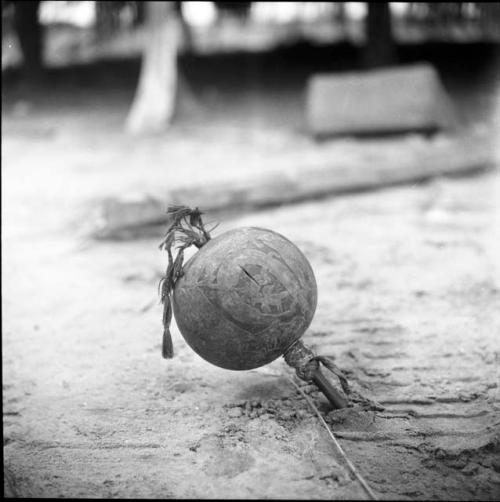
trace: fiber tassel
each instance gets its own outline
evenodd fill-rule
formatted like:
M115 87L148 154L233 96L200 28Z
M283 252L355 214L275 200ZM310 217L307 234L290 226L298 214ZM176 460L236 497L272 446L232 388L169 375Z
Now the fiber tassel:
M174 354L173 349L173 345L171 336L170 331L167 327L163 332L162 347L162 356L164 359L168 359L173 358Z
M168 252L168 266L164 277L162 277L159 283L159 292L161 296L161 301L164 305L163 314L163 327L162 354L163 358L168 359L173 358L174 354L171 334L169 329L172 317L171 295L174 289L176 281L183 275L182 269L184 258L184 249L194 244L198 249L208 242L210 235L204 228L201 217L201 212L198 208L192 209L187 206L169 206L168 211L171 222L164 239L158 247ZM172 251L177 245L178 250L174 261Z
M173 358L174 354L173 350L173 346L171 334L169 329L172 315L172 310L169 293L163 296L164 309L163 316L163 327L162 350L162 354L163 358L168 359Z

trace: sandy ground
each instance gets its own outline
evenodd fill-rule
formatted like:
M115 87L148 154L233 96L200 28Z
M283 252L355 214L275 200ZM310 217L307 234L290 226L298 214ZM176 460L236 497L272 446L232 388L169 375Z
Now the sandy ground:
M7 110L3 116L2 161L2 249L4 494L18 497L287 498L338 499L366 497L309 407L287 378L293 374L281 359L259 370L233 373L207 364L188 347L174 325L174 360L161 359L161 310L156 289L167 262L156 237L123 242L94 242L87 238L99 199L117 194L156 193L173 185L225 175L234 165L264 170L266 153L287 147L286 133L270 133L254 121L248 129L180 129L161 137L131 141L118 130L126 111L106 103L85 109L28 107ZM309 202L223 219L214 234L249 224L274 229L296 242L311 262L318 282L319 300L316 315L303 340L319 353L332 356L347 373L354 388L385 406L384 412L356 408L334 411L310 385L306 389L329 423L349 457L381 499L418 499L497 500L500 496L500 176L497 171L470 178L436 180L426 184Z

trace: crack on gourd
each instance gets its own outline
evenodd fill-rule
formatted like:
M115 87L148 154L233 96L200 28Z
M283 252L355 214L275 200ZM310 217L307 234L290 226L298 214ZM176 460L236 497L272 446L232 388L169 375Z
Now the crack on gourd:
M244 267L240 265L239 267L256 285L260 287L259 283L257 281Z

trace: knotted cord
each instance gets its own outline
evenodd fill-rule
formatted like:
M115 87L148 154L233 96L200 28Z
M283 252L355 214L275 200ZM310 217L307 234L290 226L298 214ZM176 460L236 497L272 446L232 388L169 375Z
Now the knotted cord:
M297 341L285 352L284 357L287 364L295 368L297 376L303 380L309 382L313 380L314 374L321 364L336 376L337 376L341 384L344 393L348 396L351 392L347 379L341 370L335 364L331 359L325 356L321 356L315 355L313 351L306 346L301 341Z
M211 237L209 233L204 227L201 216L203 214L197 207L193 209L182 205L170 205L167 211L170 220L170 224L163 240L159 246L160 250L165 250L168 255L168 265L164 276L159 283L159 293L163 307L163 324L162 357L167 358L173 358L173 347L170 329L172 314L171 296L177 280L181 277L184 258L184 250L192 245L199 249L209 241ZM174 260L173 251L177 247L177 253Z
M365 409L381 411L385 408L377 402L366 397L356 390L351 389L347 378L330 357L315 354L312 350L303 344L301 340L298 340L285 352L283 356L287 364L295 369L297 376L308 383L314 381L314 377L321 364L339 379L341 386L347 400L347 406L359 405Z

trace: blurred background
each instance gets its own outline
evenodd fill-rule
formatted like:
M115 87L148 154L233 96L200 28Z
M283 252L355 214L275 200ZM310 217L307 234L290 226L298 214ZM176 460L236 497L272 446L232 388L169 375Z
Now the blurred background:
M320 438L315 417L303 405L302 414L288 411L282 398L301 405L285 379L261 372L230 372L210 366L189 348L173 323L174 360L161 360L161 312L156 289L166 267L166 256L157 249L165 228L167 204L200 206L208 223L220 222L213 235L235 227L253 225L274 229L295 242L311 262L318 282L318 309L304 340L318 353L334 356L357 390L386 406L385 416L368 410L351 410L340 418L322 403L320 408L342 436L343 446L380 497L498 500L500 217L500 2L187 2L79 1L2 1L2 319L5 495L16 496L246 498L361 498L364 494ZM265 409L265 400L275 399L264 423L250 408ZM283 361L276 361L275 371L283 373Z
M495 3L467 2L395 2L376 4L357 2L183 2L161 5L145 2L9 2L2 2L2 56L3 102L6 113L16 109L19 114L37 101L37 89L46 99L57 93L59 108L69 101L75 105L100 100L125 122L137 87L141 57L145 43L152 52L154 43L150 43L153 21L164 16L165 31L170 17L181 28L163 45L175 47L176 71L179 75L181 111L178 121L187 120L186 111L207 111L211 120L235 121L240 125L262 124L295 129L303 124L302 94L307 77L316 72L336 72L426 61L436 66L444 82L468 120L486 120L493 107L497 70L494 64L499 37L499 6ZM165 129L174 109L162 112L167 116L158 127ZM169 50L164 47L163 67L168 68ZM199 123L199 112L191 120Z

